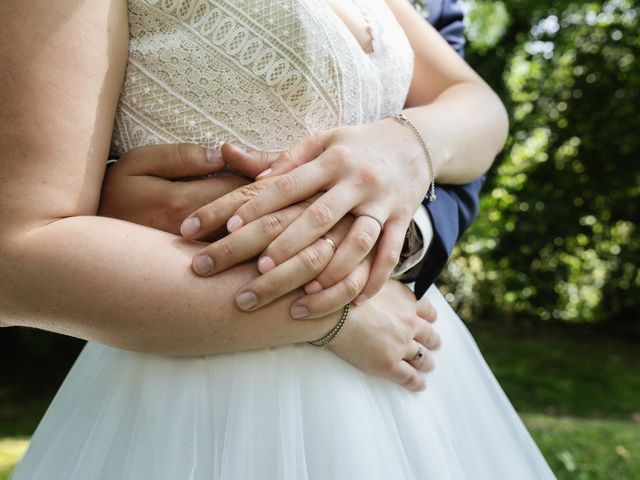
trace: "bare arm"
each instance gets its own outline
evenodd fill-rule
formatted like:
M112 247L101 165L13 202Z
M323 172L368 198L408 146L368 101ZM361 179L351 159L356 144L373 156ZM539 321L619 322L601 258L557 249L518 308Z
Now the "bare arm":
M407 100L405 113L416 125L427 141L433 153L437 182L444 184L462 184L476 179L488 169L503 146L508 132L508 118L502 102L486 83L458 56L442 36L414 10L406 0L386 0L407 35L415 55L414 73ZM409 131L407 145L413 145L418 158L423 158L423 153Z
M372 123L322 132L279 154L274 155L251 189L258 194L247 195L240 189L198 209L184 223L183 235L197 240L227 223L228 231L239 231L257 219L315 194L321 194L301 216L263 250L261 263L272 267L288 260L323 235L347 213L367 213L357 220L326 270L316 279L319 286L326 289L336 288L345 293L339 300L361 304L381 289L397 263L411 217L423 200L433 178L421 144L413 130L389 117ZM508 124L504 107L498 97L429 24L404 0L388 0L389 5L407 35L415 54L414 73L404 112L430 146L436 182L462 185L478 177L487 170L505 141ZM211 275L244 259L239 248L232 249L236 255L226 255L234 237L228 237L202 249L194 260L194 270L201 275ZM344 283L355 267L375 247L376 257L366 285L346 290ZM302 298L295 304L312 312L325 313L310 306L311 298ZM198 269L207 257L212 268ZM259 292L255 281L245 288ZM264 152L257 152L256 158L265 157ZM269 269L263 269L266 278Z
M196 354L255 348L314 339L328 331L336 321L336 315L312 322L293 321L287 312L296 292L265 308L247 314L239 312L232 301L235 290L258 274L254 266L244 265L211 279L199 279L189 270L190 258L198 248L163 232L115 220L95 217L114 115L127 57L127 6L125 0L73 0L22 2L6 0L0 6L0 210L2 261L0 265L0 320L3 324L37 327L133 350L173 354Z

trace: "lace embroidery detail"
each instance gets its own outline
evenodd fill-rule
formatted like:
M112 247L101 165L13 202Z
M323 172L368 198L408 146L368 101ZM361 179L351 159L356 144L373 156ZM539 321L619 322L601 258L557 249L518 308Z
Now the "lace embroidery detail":
M390 13L383 0L359 1L367 10L376 34L376 52L366 55L341 23L337 24L326 4L312 0L221 1L207 0L129 0L130 43L128 67L116 117L112 151L118 156L135 147L152 143L191 142L213 147L230 140L248 148L278 151L322 130L373 121L401 108L407 92L412 70L412 55L406 38L398 25L388 21Z

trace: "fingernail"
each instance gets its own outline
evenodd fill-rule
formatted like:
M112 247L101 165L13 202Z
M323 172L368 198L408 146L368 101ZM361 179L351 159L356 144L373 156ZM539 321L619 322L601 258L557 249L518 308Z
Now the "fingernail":
M240 216L236 215L234 215L228 220L227 224L227 228L230 233L231 233L237 230L242 227L243 223L243 221Z
M275 263L270 257L266 256L262 257L258 260L258 269L262 274L266 273L271 270L275 267Z
M362 294L358 296L353 302L356 306L359 306L364 303L368 301L368 297L366 295Z
M185 237L191 237L198 233L201 227L201 223L198 217L190 217L185 220L182 224L180 228L181 234Z
M292 308L291 314L293 318L304 318L308 317L310 312L309 312L308 308L304 306L299 305Z
M256 176L256 179L260 179L270 174L273 170L272 168L268 168Z
M236 301L237 306L242 310L248 310L254 307L258 304L258 299L256 295L251 291L246 291L237 296Z
M200 255L194 259L193 267L197 274L202 275L206 275L212 272L214 268L214 264L213 260L210 256L206 255Z
M221 152L218 150L211 149L207 149L206 154L207 162L214 165L223 165L224 163Z
M321 284L317 281L312 281L306 285L304 289L305 293L309 294L313 294L318 293L323 290L323 288Z

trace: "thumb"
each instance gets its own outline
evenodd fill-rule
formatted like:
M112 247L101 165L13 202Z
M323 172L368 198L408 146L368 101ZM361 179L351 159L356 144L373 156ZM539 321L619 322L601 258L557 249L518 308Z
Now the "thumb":
M235 145L230 143L224 143L220 150L224 162L240 174L250 178L255 178L261 172L268 168L272 163L281 154L278 152L252 151L246 151Z
M221 170L225 165L219 150L205 149L198 144L170 144L150 145L133 149L120 159L116 164L125 174L134 175L150 175L168 179L175 178L207 175Z
M255 179L261 179L266 177L279 175L287 173L301 165L313 160L322 154L325 149L325 145L324 136L318 135L307 139L295 145L288 150L280 153L267 169L262 171Z

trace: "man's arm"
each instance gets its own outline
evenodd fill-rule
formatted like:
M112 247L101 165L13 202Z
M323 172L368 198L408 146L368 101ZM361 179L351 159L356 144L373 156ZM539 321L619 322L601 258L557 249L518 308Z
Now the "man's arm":
M439 275L446 264L455 244L477 216L480 192L485 180L485 175L474 181L463 185L438 185L436 189L437 201L429 203L425 198L423 204L427 211L432 224L433 235L426 253L420 262L401 277L404 282L415 281L415 293L419 299ZM426 0L428 20L456 51L459 55L463 56L465 44L464 29L464 15L457 0Z
M464 57L464 49L466 44L466 40L464 34L464 14L460 5L457 0L424 0L427 7L427 19L439 32L456 51L462 57Z

